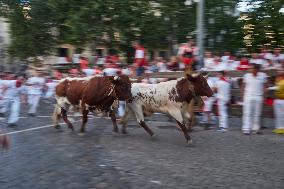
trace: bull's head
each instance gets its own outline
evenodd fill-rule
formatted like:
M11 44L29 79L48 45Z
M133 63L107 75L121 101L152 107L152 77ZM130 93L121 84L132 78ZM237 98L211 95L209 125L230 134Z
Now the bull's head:
M205 77L200 73L193 72L189 74L186 74L186 78L193 84L194 88L195 94L199 96L205 96L209 97L213 96L213 92L209 86Z
M131 99L132 96L131 91L131 82L128 76L124 75L120 75L122 76L117 76L111 77L111 81L114 85L114 88L116 96L119 100L125 101Z

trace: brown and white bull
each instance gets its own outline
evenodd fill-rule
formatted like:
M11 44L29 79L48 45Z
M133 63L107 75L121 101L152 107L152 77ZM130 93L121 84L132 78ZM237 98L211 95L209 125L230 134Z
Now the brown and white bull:
M126 134L126 127L131 111L135 114L138 123L145 129L148 134L152 136L154 134L150 128L146 124L144 120L144 115L147 114L157 112L168 114L174 118L177 122L184 135L187 142L190 143L192 142L190 137L188 134L186 126L185 127L186 120L190 119L190 116L187 110L188 106L192 99L198 96L207 96L209 97L213 95L212 89L208 86L207 80L201 74L197 73L191 73L193 74L188 74L183 78L155 84L133 83L131 89L132 95L132 99L131 103L128 103L125 114L121 121L123 126L121 131Z
M67 78L60 81L56 87L55 94L57 102L53 115L54 124L58 129L59 127L58 123L61 116L69 128L73 130L73 124L68 120L67 113L70 108L71 107L82 111L82 120L83 118L80 132L85 133L85 125L87 122L87 116L90 111L92 112L96 110L102 111L109 112L111 119L113 123L114 132L118 132L118 128L116 123L116 119L114 111L111 107L115 100L119 100L126 101L131 99L131 83L129 77L124 75L120 76L115 76L97 77L75 78Z

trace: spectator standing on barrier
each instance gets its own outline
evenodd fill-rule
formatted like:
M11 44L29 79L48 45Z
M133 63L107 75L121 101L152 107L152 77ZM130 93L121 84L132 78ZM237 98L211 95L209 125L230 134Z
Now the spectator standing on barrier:
M138 41L134 41L132 44L132 46L135 50L134 61L134 63L136 67L136 75L138 76L142 76L144 72L145 66L147 65L146 56L146 50Z
M284 69L281 70L283 71L280 71L276 79L276 86L277 88L275 93L276 99L274 100L274 104L275 122L275 128L273 131L274 133L279 134L284 134Z
M219 117L219 127L218 131L226 132L229 126L228 123L228 106L230 102L231 92L231 86L229 80L224 76L226 76L226 72L224 71L219 71L218 75L218 79L216 83L216 87L217 95L216 93L218 109Z
M34 76L28 79L26 83L26 86L28 86L28 103L30 107L28 112L29 116L35 116L40 99L42 95L43 89L45 85L45 79L42 75L42 73L36 70Z
M193 67L194 60L194 56L196 53L196 47L194 47L194 41L191 39L189 39L187 43L179 47L178 52L178 54L177 54L180 61L183 62L184 65L186 70L189 69L191 70Z
M260 116L262 112L263 98L264 91L266 88L267 79L267 75L265 73L261 72L260 71L261 65L259 64L253 64L252 72L244 75L243 82L244 85L242 90L244 94L243 97L243 121L242 130L244 134L249 134L251 133L256 134L260 134Z

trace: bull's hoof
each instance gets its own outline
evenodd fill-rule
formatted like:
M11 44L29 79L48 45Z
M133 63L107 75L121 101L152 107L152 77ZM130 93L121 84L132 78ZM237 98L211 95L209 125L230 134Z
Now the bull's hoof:
M60 125L55 125L54 128L58 130L61 128Z
M77 134L79 135L77 136L85 136L87 134L83 132L81 132Z
M121 133L125 135L129 134L128 133L126 130L122 130Z
M119 137L121 135L117 132L113 132L113 136L115 137Z
M193 141L192 143L192 139L188 140L187 139L187 144L190 145L192 145Z

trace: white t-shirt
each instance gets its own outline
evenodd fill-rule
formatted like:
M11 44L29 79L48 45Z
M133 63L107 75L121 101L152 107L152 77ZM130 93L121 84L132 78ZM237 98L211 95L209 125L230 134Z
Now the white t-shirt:
M215 58L205 58L204 61L204 66L206 69L207 70L213 70L215 64L214 59Z
M167 67L165 63L163 62L159 62L158 61L157 66L159 72L167 71Z
M120 70L119 69L113 68L105 68L103 71L104 75L107 76L117 76L118 74L116 73Z
M17 97L19 97L20 93L21 93L22 87L18 87L17 89L16 84L17 81L15 80L4 80L3 86L7 88L3 95L4 95L5 98L9 98L9 99Z
M41 77L32 77L27 80L27 84L31 86L28 86L28 94L41 95L42 93L43 86L45 85L45 79Z
M131 70L129 68L125 68L121 70L123 75L129 75L127 76L131 75Z
M225 55L221 57L221 61L224 62L228 62L230 58L230 56L225 56Z
M144 58L144 51L143 50L139 50L139 49L135 51L135 58L139 59L140 58Z
M228 70L228 63L226 62L220 62L220 63L214 66L213 70L216 71L221 71Z
M245 85L245 97L259 96L263 96L264 85L267 81L267 76L266 74L262 72L258 72L256 77L254 77L252 73L248 73L244 75L243 81Z
M55 95L55 89L58 83L59 82L51 81L53 82L46 83L47 88L48 88L46 93L46 97L48 98L52 96L54 93Z
M253 64L258 64L264 66L264 65L266 61L262 60L264 59L256 58L258 59L250 59L250 63Z
M95 70L93 69L83 69L83 71L86 75L87 77L92 76L95 74Z
M217 94L217 98L223 101L229 102L228 101L230 100L231 94L231 86L229 82L227 81L225 81L220 79L216 82Z

